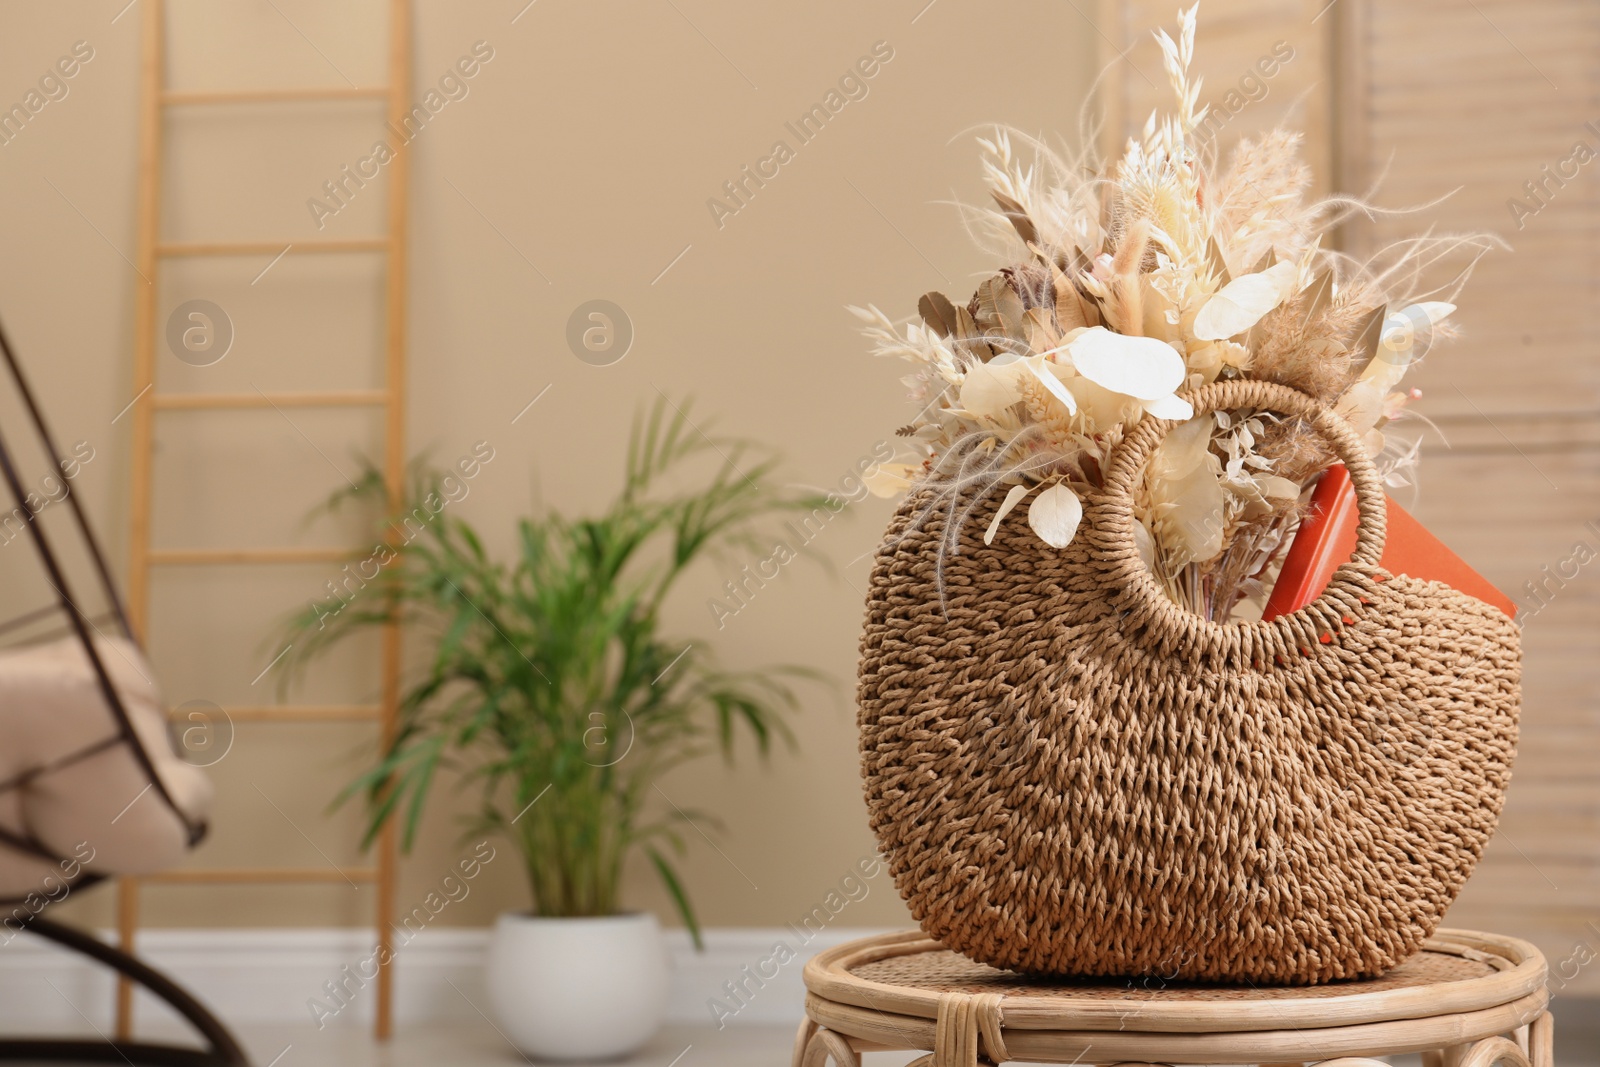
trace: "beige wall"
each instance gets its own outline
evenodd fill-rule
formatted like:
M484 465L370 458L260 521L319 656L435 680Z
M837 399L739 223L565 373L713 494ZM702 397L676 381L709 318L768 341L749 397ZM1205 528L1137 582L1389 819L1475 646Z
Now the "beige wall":
M518 0L418 0L416 96L481 39L495 56L414 142L410 446L449 461L483 438L499 451L460 509L504 546L513 520L541 497L567 510L598 506L614 483L628 414L663 390L787 450L794 480L829 487L907 417L895 367L869 361L842 305L871 301L900 316L930 287L963 296L990 262L968 242L948 201L982 196L969 129L995 119L1030 130L1070 131L1097 65L1171 13L1153 0L1116 5L1117 21L1095 29L1069 4L976 5L969 0L764 5L688 0L564 4ZM0 6L0 105L19 99L79 39L96 55L0 157L0 313L38 381L60 437L96 448L78 484L119 560L125 551L128 420L111 421L131 398L133 202L138 10L110 0ZM1417 514L1507 590L1565 557L1594 511L1590 306L1565 295L1592 275L1593 176L1514 234L1517 251L1488 261L1463 305L1470 331L1444 365L1454 377L1428 394L1455 448L1429 446ZM716 812L728 826L719 852L697 841L686 875L707 923L782 924L810 909L872 845L859 796L850 692L865 563L888 514L883 502L857 504L814 543L840 574L797 563L718 633L705 606L731 568L707 568L686 583L674 623L736 665L798 660L838 679L838 696L814 698L796 724L800 754L729 770L710 762L664 783L674 801ZM1372 97L1329 124L1333 18L1311 23L1322 2L1221 0L1206 7L1201 62L1214 104L1273 40L1291 41L1297 58L1226 136L1287 118L1310 126L1312 159L1339 162L1358 187L1387 170L1386 203L1423 203L1459 182L1466 192L1441 210L1446 229L1507 229L1504 203L1588 121L1579 91L1547 99L1544 85L1486 21L1451 24L1467 38L1438 77L1519 106L1495 113L1502 151L1482 153L1486 118L1415 81L1407 7L1345 0L1335 18L1393 14L1368 71L1344 72L1345 92ZM1452 920L1532 936L1558 961L1592 935L1594 597L1579 586L1529 629L1523 755L1502 830ZM356 531L334 522L301 529L304 510L381 442L371 418L295 411L292 425L272 414L163 417L158 441L157 545L350 544ZM288 258L252 285L269 257L181 263L159 274L161 313L194 296L224 305L238 329L234 350L217 366L195 370L160 352L162 390L361 388L378 382L380 277L373 257ZM170 123L168 236L299 240L319 235L305 202L378 136L373 105L302 106L188 114ZM355 812L326 815L327 800L372 751L370 726L246 726L214 773L220 796L215 832L196 864L357 865ZM187 88L381 81L384 0L172 0L173 81ZM271 621L318 592L331 567L164 573L155 590L153 652L172 701L259 702ZM325 925L366 921L370 895L336 887L146 891L148 921L164 925ZM705 205L879 40L895 55L819 137L719 228ZM624 306L638 333L630 354L610 368L581 364L563 339L570 312L596 296ZM459 855L452 810L441 802L404 874L401 908L416 904ZM526 903L514 857L504 848L471 897L439 920L470 925ZM1545 18L1521 44L1563 84L1582 84L1592 39ZM370 647L318 671L304 699L369 701L374 677ZM1148 43L1107 84L1132 124L1164 89ZM0 546L0 594L19 609L45 599L20 545ZM320 236L358 236L382 225L383 189L372 186L327 222ZM883 880L839 922L875 926L909 921ZM96 889L63 906L92 922L110 920L109 893ZM1509 378L1498 372L1508 345L1544 353ZM663 909L654 884L634 871L630 902ZM1484 485L1519 505L1485 518ZM514 426L510 419L547 384L551 391Z
M615 482L628 414L663 390L787 451L794 480L831 486L907 416L896 367L870 361L843 305L867 300L904 315L930 287L965 294L985 262L943 201L981 196L969 128L998 119L1032 130L1072 130L1096 61L1097 32L1069 5L973 6L960 0L775 5L696 0L534 4L515 22L519 0L418 2L415 69L418 95L479 39L495 56L414 142L410 446L449 460L486 438L499 452L460 509L502 545L537 491L562 509L597 507ZM110 421L132 397L130 366L134 184L138 12L111 1L7 5L0 13L0 101L18 99L75 40L90 41L96 56L0 155L0 309L65 439L93 441L98 453L79 483L119 561L125 549L128 420ZM874 500L854 507L814 543L840 574L797 563L717 634L705 604L727 575L711 567L685 584L674 623L734 664L797 660L838 678L839 696L814 698L796 723L801 752L730 771L708 762L665 783L675 802L712 810L728 824L721 853L697 841L686 875L706 922L775 925L799 917L873 847L859 798L851 690L865 563L888 513ZM362 417L293 411L294 426L273 412L220 416L162 415L157 442L157 546L345 543L349 529L298 526L307 505L337 486L354 448L377 449L376 427ZM378 266L371 258L290 258L250 285L268 257L184 263L159 275L161 313L194 296L227 308L238 337L222 363L198 371L159 351L162 390L353 388L376 383ZM304 201L377 136L373 104L192 113L172 120L167 236L297 240L318 235ZM214 833L197 864L356 865L354 814L324 815L326 801L370 750L370 727L245 725L214 774L220 797ZM382 79L382 3L213 0L172 4L172 79L183 87L311 84ZM259 700L269 621L315 594L331 567L288 567L267 571L172 571L155 585L152 649L172 702ZM158 925L325 925L365 921L368 893L341 886L260 890L148 889L148 921ZM705 203L880 40L895 53L856 100L719 229ZM625 307L638 336L625 360L602 369L579 362L563 341L568 313L595 296ZM402 907L418 901L458 854L452 814L440 803L402 881ZM477 924L525 902L516 863L505 849L473 895L440 921ZM370 699L372 661L353 654L318 677L308 698ZM382 190L367 188L321 234L356 237L381 225ZM904 923L907 916L885 880L839 921L853 925ZM109 920L108 894L93 890L71 905L83 919ZM634 878L631 901L660 909L663 900L647 878ZM510 419L547 384L551 391L514 426Z

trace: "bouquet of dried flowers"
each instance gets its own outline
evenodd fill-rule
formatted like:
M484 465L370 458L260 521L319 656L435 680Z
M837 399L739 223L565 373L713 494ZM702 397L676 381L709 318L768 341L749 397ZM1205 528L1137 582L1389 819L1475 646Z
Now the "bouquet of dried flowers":
M1323 244L1330 231L1352 213L1376 210L1351 197L1306 202L1311 173L1299 157L1300 135L1282 130L1239 142L1224 168L1200 135L1199 81L1190 77L1198 5L1180 13L1178 38L1156 33L1176 99L1174 114L1149 120L1113 167L1097 168L1087 155L1064 160L1033 139L1002 131L979 141L994 208L972 210L973 229L1004 246L1015 262L983 281L965 306L932 291L919 301L920 320L896 324L875 307L853 308L878 355L898 356L916 365L905 381L921 413L899 432L917 452L912 461L883 466L870 487L888 497L917 484L936 490L928 507L948 509L944 552L955 551L962 520L990 494L1005 493L984 535L987 544L1005 515L1026 502L1030 527L1050 546L1070 544L1082 515L1080 491L1097 485L1106 456L1128 428L1147 414L1183 423L1158 448L1136 497L1140 553L1173 600L1214 621L1259 611L1271 575L1302 514L1309 488L1335 458L1302 421L1263 411L1220 412L1197 419L1183 393L1217 379L1258 378L1290 385L1333 405L1360 433L1390 486L1407 485L1417 443L1389 439L1384 431L1420 393L1401 389L1403 377L1437 338L1449 334L1454 299L1489 237L1419 235L1358 263ZM1444 286L1426 291L1423 276L1452 256L1466 259Z

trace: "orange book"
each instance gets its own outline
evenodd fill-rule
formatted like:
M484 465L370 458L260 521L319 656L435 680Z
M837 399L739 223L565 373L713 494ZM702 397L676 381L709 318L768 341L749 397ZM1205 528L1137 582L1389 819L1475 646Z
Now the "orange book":
M1349 560L1355 548L1358 513L1356 497L1347 472L1341 463L1327 469L1312 495L1309 510L1296 533L1262 615L1267 620L1296 610L1314 600L1326 587L1337 567ZM1380 565L1392 574L1403 574L1417 579L1443 582L1515 617L1515 604L1433 535L1391 498L1387 498L1387 535Z

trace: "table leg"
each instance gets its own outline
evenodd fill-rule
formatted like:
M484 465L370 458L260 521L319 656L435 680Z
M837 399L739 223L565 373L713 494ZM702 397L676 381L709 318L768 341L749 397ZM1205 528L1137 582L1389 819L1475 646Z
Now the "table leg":
M1444 1067L1444 1053L1440 1050L1427 1050L1422 1053L1423 1067Z
M827 1067L830 1057L835 1067L861 1067L860 1055L853 1049L842 1035L820 1027L812 1034L808 1043L800 1067Z
M1476 1042L1462 1059L1460 1067L1493 1067L1497 1063L1508 1067L1530 1067L1529 1059L1515 1042L1503 1037L1491 1037Z
M1531 1023L1529 1037L1529 1051L1532 1067L1553 1067L1553 1017L1547 1010Z
M802 1067L807 1047L818 1027L817 1023L808 1017L802 1020L795 1038L791 1063L791 1067Z

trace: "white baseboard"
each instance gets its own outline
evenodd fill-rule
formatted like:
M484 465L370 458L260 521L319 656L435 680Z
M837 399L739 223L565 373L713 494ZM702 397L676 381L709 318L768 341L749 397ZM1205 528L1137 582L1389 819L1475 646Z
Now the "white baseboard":
M323 989L373 953L371 932L357 929L150 929L140 932L139 954L202 1000L228 1023L315 1024L312 998L334 1005ZM823 929L804 944L792 930L781 928L721 928L705 930L705 951L696 953L684 931L669 931L667 939L674 975L668 1021L687 1025L796 1025L803 1012L802 966L807 958L826 948L878 931L855 928ZM113 978L108 971L39 939L22 934L0 949L0 1030L7 1033L81 1029L85 1019L101 1030L111 1025ZM478 1019L478 1007L488 1010L482 972L489 931L479 929L430 928L399 950L396 965L396 1017L399 1024ZM359 1025L371 1022L373 988L360 988L326 1025ZM138 1010L140 1020L176 1020L163 1006L141 992ZM781 942L794 954L786 963L774 949Z

